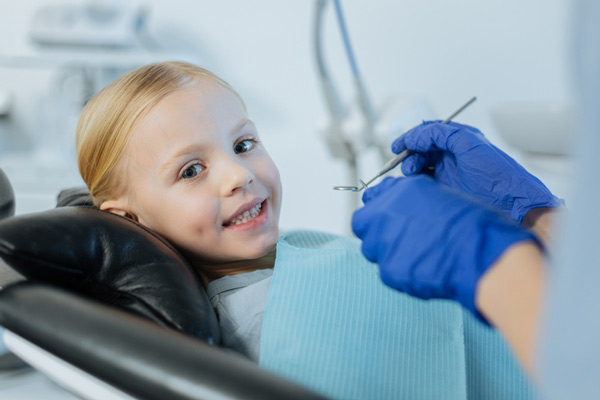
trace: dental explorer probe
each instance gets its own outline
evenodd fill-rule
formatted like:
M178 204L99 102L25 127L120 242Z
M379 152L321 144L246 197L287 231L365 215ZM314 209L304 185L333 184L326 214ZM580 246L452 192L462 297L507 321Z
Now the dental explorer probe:
M364 189L368 188L368 185L378 178L390 171L407 158L414 153L408 149L403 151L396 156L385 164L375 177L365 183L364 181L359 179L361 186L360 188L356 186L334 186L332 189L342 191L349 191L358 192ZM451 115L441 122L445 124L449 122L460 113L476 100L476 97L473 97L466 103L457 110Z

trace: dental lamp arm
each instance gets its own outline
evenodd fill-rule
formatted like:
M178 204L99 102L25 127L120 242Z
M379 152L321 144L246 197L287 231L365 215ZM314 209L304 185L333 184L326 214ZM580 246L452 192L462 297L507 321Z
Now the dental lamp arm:
M313 30L313 46L315 53L315 58L317 62L317 67L322 91L325 98L327 107L335 124L340 125L345 117L346 113L334 84L327 69L323 55L322 40L322 29L324 10L328 0L316 0L315 5L315 12Z
M346 27L340 2L340 0L333 0L340 30L347 56L351 69L361 111L366 123L366 128L364 134L364 141L367 146L370 146L374 141L374 128L376 119L376 115L361 76L352 48Z

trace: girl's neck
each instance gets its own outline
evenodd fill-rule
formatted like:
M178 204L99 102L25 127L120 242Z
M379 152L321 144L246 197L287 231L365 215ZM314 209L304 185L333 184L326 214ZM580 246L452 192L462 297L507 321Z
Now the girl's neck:
M263 256L256 259L235 261L227 263L210 264L203 261L198 261L193 263L194 268L200 275L205 285L207 285L212 281L228 275L234 275L249 272L260 269L266 269L274 267L276 256L276 247L273 247L273 249Z

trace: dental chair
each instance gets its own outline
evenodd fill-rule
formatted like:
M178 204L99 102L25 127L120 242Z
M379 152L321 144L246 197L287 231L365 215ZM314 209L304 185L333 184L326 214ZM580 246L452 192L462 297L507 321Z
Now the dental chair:
M240 355L219 346L219 330L216 316L195 272L184 258L167 241L133 221L93 207L86 191L77 189L60 193L59 207L43 212L14 216L14 196L8 179L0 169L0 326L4 328L3 339L6 346L13 354L78 396L93 399L320 399L319 395L260 368Z

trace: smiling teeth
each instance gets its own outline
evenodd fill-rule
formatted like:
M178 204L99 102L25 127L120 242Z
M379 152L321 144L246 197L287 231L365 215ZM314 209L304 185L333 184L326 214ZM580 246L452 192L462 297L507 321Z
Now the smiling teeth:
M262 207L262 203L260 203L255 206L250 209L251 210L246 211L235 218L229 223L226 225L230 226L242 224L247 222L257 217L260 213Z

